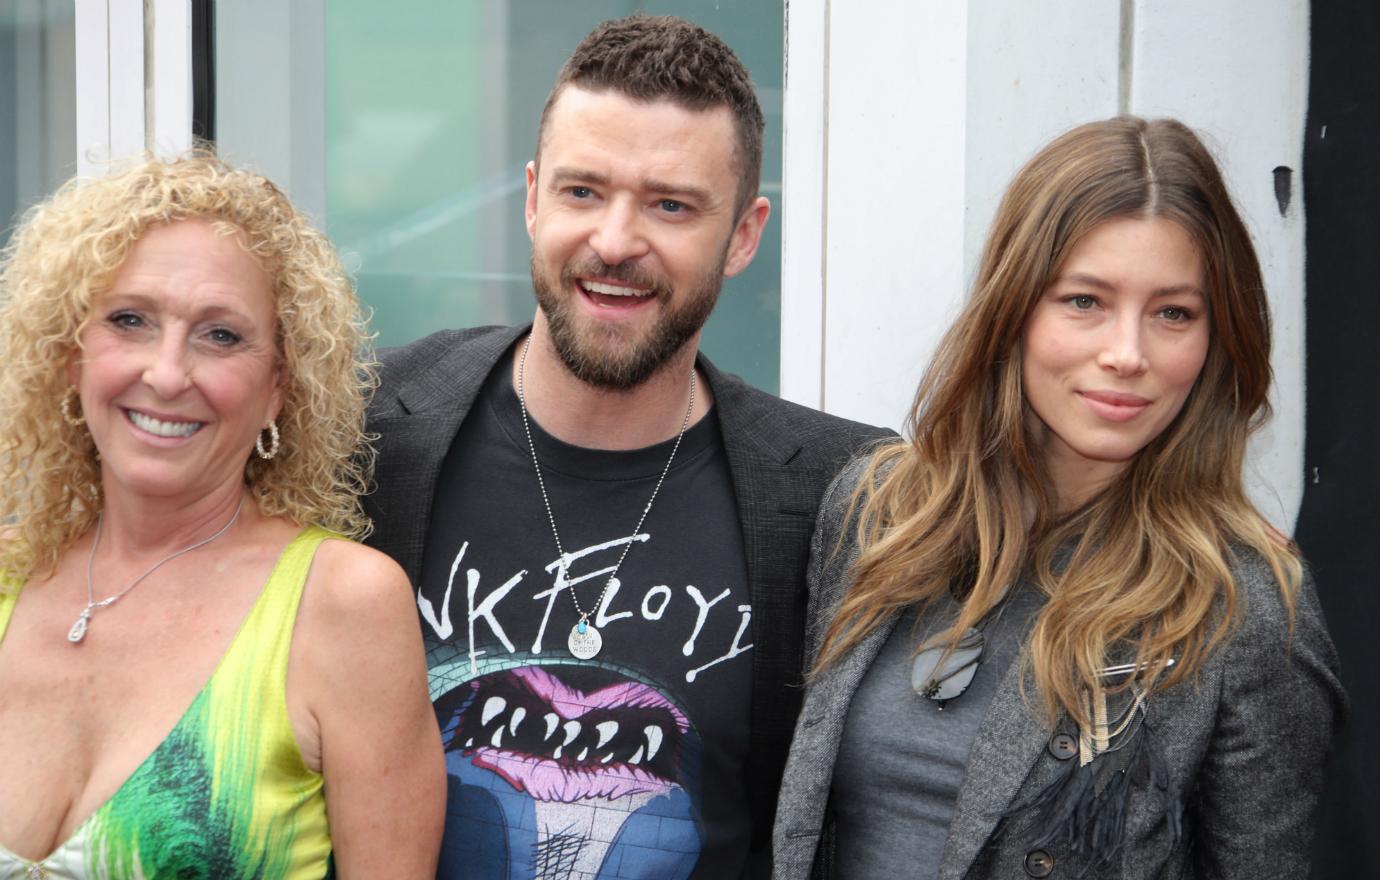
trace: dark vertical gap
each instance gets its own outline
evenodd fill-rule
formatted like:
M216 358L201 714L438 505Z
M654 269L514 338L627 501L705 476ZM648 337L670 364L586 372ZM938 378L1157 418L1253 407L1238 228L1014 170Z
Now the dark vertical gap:
M192 131L194 137L208 141L215 141L215 127L214 0L191 0L191 22L193 98Z
M829 140L831 77L830 67L831 59L832 0L825 0L824 62L823 115L825 129L823 138L821 214L823 218L821 226L822 234L820 253L821 300L819 386L818 407L826 412L828 380L828 341L827 330L828 308L828 264Z
M1301 549L1310 562L1341 663L1341 678L1351 698L1351 716L1335 745L1321 807L1314 850L1314 877L1326 880L1377 876L1380 854L1374 809L1380 786L1380 699L1380 638L1380 592L1374 585L1380 566L1380 507L1375 499L1380 487L1380 352L1380 248L1380 169L1375 160L1380 134L1380 65L1373 47L1380 44L1380 6L1372 0L1328 0L1311 6L1309 103L1304 141L1303 205L1306 218L1306 416L1304 493L1296 533Z

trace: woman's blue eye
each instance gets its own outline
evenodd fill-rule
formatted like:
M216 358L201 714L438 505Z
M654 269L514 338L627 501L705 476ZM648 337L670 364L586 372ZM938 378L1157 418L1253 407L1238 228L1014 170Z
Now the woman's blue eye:
M1076 295L1069 298L1069 302L1078 310L1087 310L1091 309L1096 305L1096 301L1094 297L1087 295Z
M1176 306L1169 306L1161 310L1161 315L1167 319L1174 322L1181 322L1189 320L1193 317L1192 313L1188 310L1182 307Z
M136 314L128 312L117 312L109 317L109 322L114 325L121 328L131 329L143 326L143 321L141 317Z
M216 328L208 332L209 338L214 342L220 345L232 345L238 343L241 339L240 335L232 331L225 328Z

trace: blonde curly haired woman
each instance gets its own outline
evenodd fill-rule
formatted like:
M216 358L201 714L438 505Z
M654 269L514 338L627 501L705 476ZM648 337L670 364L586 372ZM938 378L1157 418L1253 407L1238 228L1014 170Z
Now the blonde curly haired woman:
M1313 817L1331 732L1344 706L1331 643L1297 552L1250 504L1241 481L1247 438L1268 412L1270 325L1261 274L1249 237L1211 157L1193 132L1175 121L1120 118L1078 127L1047 145L1016 175L999 208L979 266L975 289L919 387L905 439L848 469L825 498L813 548L806 646L813 673L783 784L774 840L777 878L963 877L1245 878L1306 876Z
M0 355L7 377L0 389L0 519L11 525L0 544L0 877L323 877L333 856L341 877L430 877L440 836L445 781L438 732L428 703L419 628L405 576L389 559L349 540L368 531L356 499L366 480L360 456L365 398L374 385L356 299L332 249L271 183L200 152L172 162L150 161L102 179L73 181L27 215L0 262Z

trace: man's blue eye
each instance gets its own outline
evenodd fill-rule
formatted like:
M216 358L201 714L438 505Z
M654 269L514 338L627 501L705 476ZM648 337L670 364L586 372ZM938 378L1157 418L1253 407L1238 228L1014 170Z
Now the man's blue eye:
M663 199L660 203L662 210L668 213L679 213L683 211L685 207L682 203L671 199Z
M592 194L592 190L587 187L581 186L576 186L569 189L572 196L578 199L582 199L590 197Z

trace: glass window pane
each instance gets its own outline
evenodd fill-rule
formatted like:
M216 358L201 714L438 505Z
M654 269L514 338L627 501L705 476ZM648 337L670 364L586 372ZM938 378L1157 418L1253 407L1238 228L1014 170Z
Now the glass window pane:
M683 15L722 36L738 53L753 75L767 121L762 190L779 207L781 152L782 4L704 0L652 3L539 0L475 3L429 0L387 5L368 0L315 0L287 10L259 0L217 6L217 137L228 159L256 163L309 209L324 209L325 227L356 273L361 295L372 308L381 346L404 343L441 328L527 321L534 309L529 270L529 245L523 222L524 166L533 154L540 111L559 67L582 37L600 21L637 12ZM726 284L702 345L717 364L774 393L779 385L780 226L773 217L752 267ZM318 135L311 130L314 100L325 106ZM321 58L319 75L301 59ZM292 111L275 117L270 107L282 104Z
M18 216L76 172L75 63L74 3L70 0L11 0L0 3L0 246L8 241Z

